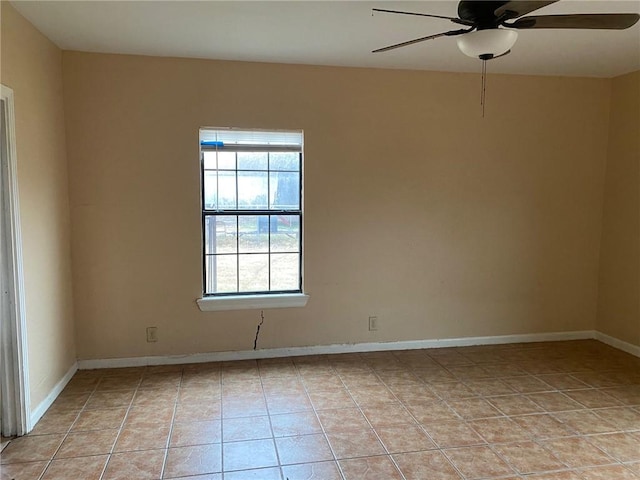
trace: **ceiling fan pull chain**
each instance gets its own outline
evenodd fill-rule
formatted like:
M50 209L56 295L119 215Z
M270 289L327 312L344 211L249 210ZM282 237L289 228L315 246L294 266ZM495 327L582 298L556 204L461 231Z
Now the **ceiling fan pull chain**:
M482 118L484 118L485 114L486 89L486 85L487 81L486 76L486 68L487 60L483 58L482 63L482 70L481 93L481 98L482 114Z

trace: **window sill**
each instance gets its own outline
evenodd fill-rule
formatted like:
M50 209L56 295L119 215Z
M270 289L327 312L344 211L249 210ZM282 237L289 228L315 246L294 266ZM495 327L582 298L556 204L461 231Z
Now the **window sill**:
M234 310L257 309L288 308L305 307L310 296L302 293L296 293L294 294L256 295L246 295L215 297L205 297L197 299L196 302L201 311L221 311Z

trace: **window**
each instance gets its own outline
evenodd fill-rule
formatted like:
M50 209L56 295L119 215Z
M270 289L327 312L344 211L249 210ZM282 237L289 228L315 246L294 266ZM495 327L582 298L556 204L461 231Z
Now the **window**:
M210 297L302 294L302 132L223 129L200 129L202 195L203 255L203 297Z

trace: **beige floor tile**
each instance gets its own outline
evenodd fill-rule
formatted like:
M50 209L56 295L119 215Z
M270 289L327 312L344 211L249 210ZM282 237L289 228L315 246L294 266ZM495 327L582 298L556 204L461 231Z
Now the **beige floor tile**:
M170 404L168 405L158 406L140 405L131 407L128 412L125 421L125 426L139 426L164 425L169 426L173 421L175 406Z
M48 463L45 460L40 462L18 463L4 465L0 466L0 480L38 480Z
M503 379L477 379L479 380L466 381L465 383L476 395L491 396L514 394L515 390L504 382Z
M255 417L225 418L222 422L223 442L251 440L263 439L272 437L270 422L268 416L259 416Z
M625 407L619 408L609 408L593 410L597 415L614 426L617 430L627 431L640 430L640 412L631 408Z
M337 392L342 391L346 393L346 390L340 377L335 374L320 374L314 375L303 376L302 381L306 389L309 393L330 392L334 391Z
M135 390L120 390L116 391L95 391L88 400L86 404L86 409L104 409L120 407L127 407L130 405L134 395Z
M438 451L430 451L426 452L418 452L393 455L395 461L407 480L459 480L462 478L456 471L444 455Z
M65 387L64 391L70 393L78 393L93 392L100 381L100 377L86 377L75 375L69 382Z
M51 459L58 448L64 439L64 435L42 435L38 436L27 436L15 439L0 453L0 464L31 462Z
M145 406L155 408L160 408L173 407L178 399L178 388L168 388L163 390L156 389L142 390L138 390L135 395L132 404L135 407ZM208 402L211 400L207 399L202 402Z
M431 384L430 389L443 400L466 398L473 397L477 395L468 387L463 382L455 382L439 383Z
M612 464L616 461L601 450L595 447L586 439L582 437L575 437L571 438L564 438L541 442L541 445L551 451L557 458L570 467L576 468Z
M555 389L559 390L563 390L582 389L587 387L587 385L575 378L569 374L543 374L536 377L548 384Z
M223 445L223 459L225 471L244 470L278 466L278 461L276 451L273 439L263 439L261 440L255 440L225 443Z
M271 467L269 468L253 469L247 470L228 472L224 473L224 480L281 480L280 468L276 467ZM199 480L199 476L198 478L193 480Z
M318 412L318 417L322 426L327 432L359 431L371 428L369 424L359 409L352 408L354 409L341 409L320 411Z
M170 387L175 387L180 384L182 376L182 371L178 372L161 372L146 374L143 377L139 386L141 389L145 389L149 388L154 389Z
M543 393L536 393L525 395L528 399L541 406L546 412L555 412L577 410L584 409L583 405L573 400L563 393L559 392L545 392Z
M462 419L469 420L504 416L504 415L483 398L467 398L465 399L449 400L446 402Z
M489 378L494 375L486 369L480 365L465 365L463 366L454 366L448 367L449 372L450 372L458 379L464 382L477 379Z
M522 393L527 393L544 392L554 390L553 387L539 378L531 375L526 375L520 376L502 378L501 380L517 392Z
M583 478L578 471L572 470L565 470L567 471L545 473L541 474L537 474L529 475L525 477L528 480L583 480Z
M206 421L211 420L220 419L222 415L222 404L218 401L212 401L203 404L201 403L179 403L176 408L175 412L174 421L179 422ZM243 411L239 409L240 415L237 416L251 416L248 411L246 415L242 415ZM262 414L266 414L266 409L264 408L259 412ZM229 416L234 416L229 412Z
M330 460L334 458L326 438L323 434L314 434L312 435L307 435L284 437L276 438L275 441L279 458L282 465L313 462L320 462Z
M525 474L565 469L565 465L549 452L533 442L520 442L522 443L504 444L494 446L494 450L514 468L518 473Z
M435 422L459 420L460 416L456 413L443 401L438 401L434 402L407 405L407 408L419 424L426 425Z
M535 414L529 415L512 417L510 418L527 432L535 439L545 439L547 438L571 436L575 434L569 427L562 423L552 416L548 414Z
M357 406L351 396L345 388L341 388L333 391L324 391L310 392L309 395L310 400L313 406L316 410L320 410L344 408L355 408Z
M399 401L406 405L416 405L427 403L431 403L440 401L439 397L425 384L419 385L401 385L390 387L390 389Z
M461 421L450 421L452 422L431 423L423 427L429 435L440 448L445 448L476 445L485 443L483 439L465 422Z
M452 382L456 380L456 377L447 370L439 366L433 366L435 367L422 368L418 368L414 369L414 373L421 381L425 382L430 385L441 382Z
M68 393L63 391L59 397L54 402L47 412L47 413L56 412L64 412L75 411L77 414L85 406L92 393L87 392L79 393Z
M640 434L626 433L616 433L612 434L606 434L590 436L589 441L616 459L622 462L631 462L640 461Z
M115 375L102 378L97 386L97 391L101 392L105 391L120 390L135 390L139 385L142 378L142 374L133 373L127 374Z
M338 432L328 433L327 437L336 459L341 459L381 455L386 453L382 445L373 431L374 430L364 430L355 432Z
M368 407L381 406L388 404L397 402L396 398L387 387L381 384L376 386L368 386L356 388L350 388L349 391L355 402L362 408Z
M593 434L609 432L614 432L618 429L613 424L600 417L590 410L580 410L582 411L560 412L554 414L554 417L579 434Z
M535 413L542 413L544 409L523 395L510 395L506 396L488 397L487 400L500 411L509 416L530 414Z
M272 429L274 437L278 437L304 435L322 433L322 428L314 412L296 412L298 413L271 415L270 417Z
M174 423L173 428L171 433L170 446L174 447L194 445L214 443L221 443L222 439L222 435L221 420L210 420L206 421L183 423Z
M164 450L148 450L144 451L118 453L111 455L104 474L101 480L129 480L133 479L140 480L157 480L161 478L162 469L166 451Z
M569 397L588 408L599 408L620 406L622 402L609 395L602 390L594 389L587 389L585 390L574 390L563 392Z
M170 429L166 426L156 426L150 426L138 427L134 426L130 427L123 427L119 435L114 448L114 452L119 452L140 450L161 449L166 448Z
M584 480L637 480L638 477L633 474L631 470L619 465L615 466L610 466L587 469L580 471L581 477Z
M362 410L365 416L374 428L378 427L398 425L412 425L416 424L416 421L406 408L401 404L397 402L392 403L388 403L375 406L363 407Z
M76 432L68 434L55 456L55 459L105 454L110 454L118 433L117 429L109 430L97 430L82 432Z
M86 410L81 412L71 430L72 432L92 430L114 429L118 429L122 426L127 410L126 406L113 409L97 410Z
M416 425L395 425L397 426L376 427L375 431L378 435L384 446L389 453L397 453L412 452L434 449L437 447L426 434L423 429Z
M500 477L516 473L488 447L484 446L478 446L444 450L444 452L454 466L464 475L465 479L476 479Z
M625 385L627 386L614 388L603 390L608 394L612 396L621 401L624 405L631 406L640 406L640 385Z
M404 479L389 456L376 456L374 457L369 457L341 460L339 461L345 480L378 480L382 479L389 480L402 480Z
M308 463L295 465L283 466L282 471L285 479L294 480L344 480L335 462L321 462L319 463Z
M99 480L103 472L108 456L104 455L102 456L96 456L69 458L52 461L47 468L41 480L67 480L71 479L94 480Z
M290 413L313 410L311 402L306 394L298 394L288 395L282 394L284 395L272 396L267 397L267 403L269 414L275 414Z
M51 412L47 412L40 420L35 427L28 435L60 434L64 434L68 432L78 417L78 413L76 411L68 412L58 412L55 411Z
M630 463L626 465L627 468L633 472L639 477L640 477L640 462L633 462L635 463Z
M468 424L485 440L490 443L498 443L517 442L529 440L531 436L526 430L521 428L512 418L489 418L481 420L474 420Z
M210 444L204 445L173 448L169 448L165 463L164 478L182 477L192 475L200 475L221 472L222 466L221 444Z

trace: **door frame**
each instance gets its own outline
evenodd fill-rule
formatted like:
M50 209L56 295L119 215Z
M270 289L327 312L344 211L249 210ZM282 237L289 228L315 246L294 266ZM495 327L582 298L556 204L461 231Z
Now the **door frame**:
M2 399L2 428L4 436L25 435L31 430L29 381L28 372L28 352L21 228L18 190L14 98L13 89L0 84L2 110L0 114L3 120L0 133L6 139L0 153L0 169L2 184L2 202L4 206L2 210L0 232L6 260L2 268L2 274L7 287L0 290L2 310L7 313L8 322L3 321L0 330L1 353L0 384Z

